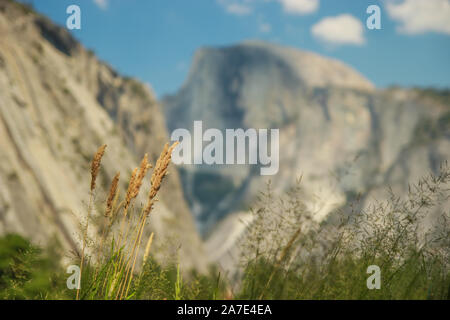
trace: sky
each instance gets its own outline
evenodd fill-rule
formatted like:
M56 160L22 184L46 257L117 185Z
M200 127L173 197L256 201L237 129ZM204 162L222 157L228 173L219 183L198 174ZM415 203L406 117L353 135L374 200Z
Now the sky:
M70 14L66 13L67 6L74 4L81 8L81 29L69 30L84 46L94 51L100 59L108 63L123 75L135 77L150 85L158 97L174 93L181 87L188 73L193 55L198 48L208 46L228 46L247 40L258 39L313 52L338 59L358 70L378 87L382 88L390 85L450 88L450 0L24 0L37 10L64 27ZM365 11L372 5L377 5L380 9L381 29L369 29L365 22L371 15Z

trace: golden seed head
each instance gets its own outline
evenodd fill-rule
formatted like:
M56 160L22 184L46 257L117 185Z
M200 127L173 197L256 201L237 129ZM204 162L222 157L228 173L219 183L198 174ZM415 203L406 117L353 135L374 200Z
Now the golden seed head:
M111 213L113 207L113 203L116 196L120 174L120 172L117 172L112 181L108 197L107 202L107 204L105 214L106 217L109 217Z
M135 168L132 173L130 179L127 191L125 202L125 209L129 207L128 206L130 203L133 197L132 196L134 191L134 187L137 173L138 173L138 168Z
M162 181L167 174L168 166L171 160L173 150L177 146L178 142L174 142L171 147L166 143L163 150L156 163L151 178L151 188L149 194L148 200L145 210L144 208L144 213L148 215L151 211L158 191L159 191Z
M152 166L148 164L148 156L146 153L145 155L141 162L140 166L139 173L136 178L133 187L133 189L130 195L131 195L131 199L136 198L142 185L144 179L148 170L148 169Z
M150 236L146 245L146 246L143 258L143 264L145 265L146 262L148 258L149 254L153 239L154 233L152 232Z
M98 149L92 161L91 168L91 184L90 189L92 192L95 188L96 184L96 179L98 175L101 163L102 158L105 152L107 145L105 144Z

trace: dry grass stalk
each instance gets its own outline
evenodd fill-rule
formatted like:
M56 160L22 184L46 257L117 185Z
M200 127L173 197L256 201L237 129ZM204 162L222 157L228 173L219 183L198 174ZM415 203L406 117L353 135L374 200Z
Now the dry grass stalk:
M141 162L140 167L133 170L126 196L125 207L127 210L132 200L135 199L138 195L144 179L147 173L148 169L152 167L148 162L148 156L146 153ZM126 215L128 211L124 210L124 214Z
M116 198L118 186L118 184L120 176L120 172L118 172L114 177L112 182L111 185L107 201L105 213L105 217L110 217L113 207L114 201Z
M151 184L147 204L142 208L139 217L128 216L128 210L133 211L133 200L137 198L148 170L152 167L148 162L148 154L144 156L139 167L134 169L131 175L125 198L116 207L119 197L119 172L115 175L111 183L103 217L109 221L102 231L100 246L98 251L97 267L93 281L99 281L100 292L106 293L109 297L118 299L128 295L141 245L147 218L152 210L159 190L167 172L173 150L178 143L174 143L171 147L167 143L157 161L150 179ZM118 242L113 235L112 241L110 266L105 270L106 278L96 279L100 275L99 270L108 253L103 252L103 245L115 223L117 214L123 211L119 233ZM97 178L100 168L102 158L106 149L106 145L99 148L93 159L91 167L91 195L88 212L88 221L92 210L93 196ZM144 265L148 258L154 235L152 233L147 241L142 262ZM83 238L83 247L81 260L81 273L84 262L84 253L87 236L87 223ZM79 299L79 290L77 290L77 299ZM127 224L127 230L123 229Z
M128 264L123 289L125 289L125 284L127 284L127 289L125 295L125 297L128 293L136 262L140 247L143 230L145 226L146 220L150 213L153 207L157 193L161 186L163 179L167 174L167 170L171 160L173 150L178 145L177 141L170 146L166 143L156 163L150 180L151 184L151 188L149 192L147 205L144 209L140 218L139 228L134 243L130 257L134 257L132 266L130 267L131 259ZM120 298L122 298L124 292L122 291Z
M136 198L138 196L143 180L145 177L148 170L148 169L152 167L148 162L148 156L146 153L145 155L141 162L139 172L134 182L133 188L131 194L132 199Z
M272 280L275 275L276 272L283 262L288 255L293 245L296 240L300 235L301 234L302 226L300 226L293 235L290 239L285 247L282 251L274 266L274 268L272 272L269 277L269 278L260 294L259 299L260 300L264 299L263 298L265 293L269 287Z
M147 204L144 210L144 214L147 215L151 212L155 199L156 195L159 190L161 186L162 181L167 174L168 166L171 160L173 149L179 144L176 142L169 147L167 143L166 143L162 152L160 156L157 161L151 177L151 190L150 190Z
M126 195L125 200L123 211L123 216L122 218L120 230L119 237L117 244L118 247L121 247L123 238L124 236L126 221L126 219L128 212L129 207L132 201L135 197L136 190L136 186L138 177L137 178L139 168L135 168L132 173L130 179ZM141 171L142 173L142 169L141 167Z
M153 241L154 233L152 232L148 240L145 250L143 258L143 265L145 265L148 258L151 246Z
M98 149L92 161L91 168L91 184L90 188L91 192L94 191L96 184L96 178L97 178L101 163L102 158L106 149L107 145L105 144Z
M99 248L99 254L101 255L103 251L103 247L105 239L109 232L114 220L113 211L116 205L118 197L118 185L120 176L120 172L117 172L112 181L110 189L107 200L106 207L104 215L105 219L110 219L103 227ZM99 270L97 268L96 272L95 277L97 276ZM101 262L101 260L98 261Z
M122 221L121 230L119 238L118 246L120 247L122 244L122 240L127 238L129 231L131 221L129 221L127 226L126 231L124 230L126 222L125 217L127 216L128 208L133 199L135 199L138 195L144 179L148 171L152 166L148 162L148 154L145 154L140 164L139 169L135 168L132 174L127 192L123 218Z
M126 217L127 211L127 210L133 198L134 190L136 188L134 188L137 172L138 174L138 168L135 168L132 173L130 179L126 195L124 210L124 214Z
M96 184L96 179L98 175L101 163L102 158L105 152L107 146L106 144L99 147L97 151L93 158L91 165L91 178L90 193L90 197L88 209L88 213L85 228L84 227L83 241L81 254L80 269L80 273L79 282L81 285L81 280L84 262L86 243L87 239L89 222L92 209L93 197L94 192ZM77 289L76 299L79 300L79 295L80 289Z

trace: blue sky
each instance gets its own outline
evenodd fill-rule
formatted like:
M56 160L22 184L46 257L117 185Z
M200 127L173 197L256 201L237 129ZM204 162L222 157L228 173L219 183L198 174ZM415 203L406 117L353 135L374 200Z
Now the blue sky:
M341 60L358 70L379 87L393 85L449 88L450 84L450 0L246 0L40 0L28 1L36 9L61 25L66 25L66 7L75 3L81 8L81 30L71 30L75 37L123 75L136 77L152 86L159 97L176 91L185 79L195 50L203 46L221 46L234 44L249 39L260 39L315 52ZM374 4L381 8L381 30L369 30L366 26L366 7Z

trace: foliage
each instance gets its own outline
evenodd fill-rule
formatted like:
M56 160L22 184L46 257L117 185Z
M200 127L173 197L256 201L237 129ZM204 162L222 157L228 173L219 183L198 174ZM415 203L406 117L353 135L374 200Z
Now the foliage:
M64 275L59 264L58 254L51 248L45 251L33 245L27 240L15 234L8 234L0 238L0 299L47 299L66 298L60 284L64 281Z
M341 211L339 223L330 221L318 222L303 201L304 193L300 182L290 191L280 197L275 196L269 184L266 192L262 193L253 211L253 219L247 227L247 232L240 241L242 260L238 281L224 278L217 269L211 269L208 275L180 273L180 264L173 262L159 263L148 253L154 235L149 237L143 258L126 252L135 247L142 231L132 236L106 237L107 229L101 229L104 243L93 247L102 255L96 257L85 254L79 299L318 299L450 299L450 228L448 207L450 176L450 169L444 164L437 175L430 174L411 186L407 196L399 197L390 189L387 201L377 202L363 210ZM54 299L77 298L76 292L65 287L67 276L59 266L60 259L55 252L39 249L18 235L8 235L0 239L0 299ZM113 181L105 212L105 220L118 216L125 204L117 205L116 188L119 180L118 175ZM369 290L367 286L368 266L377 265L381 271L381 288ZM133 198L139 180L146 175L135 170L129 196ZM97 154L92 168L93 176L98 175L101 157ZM141 221L134 228L137 232L145 225ZM141 268L133 268L136 260L140 261ZM140 169L148 167L145 157ZM95 177L91 184L91 190L95 189ZM126 221L126 225L133 225L132 220ZM86 247L92 242L88 238Z

